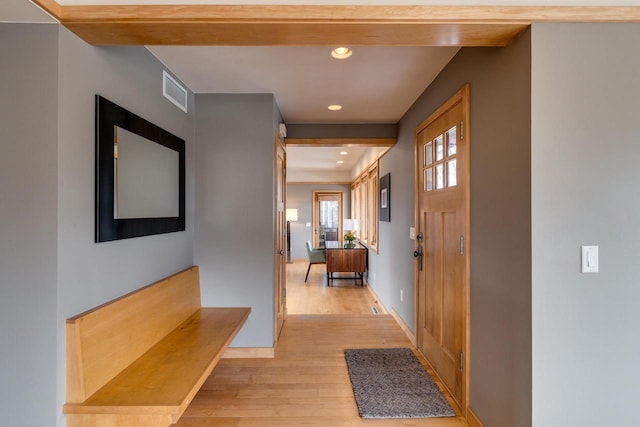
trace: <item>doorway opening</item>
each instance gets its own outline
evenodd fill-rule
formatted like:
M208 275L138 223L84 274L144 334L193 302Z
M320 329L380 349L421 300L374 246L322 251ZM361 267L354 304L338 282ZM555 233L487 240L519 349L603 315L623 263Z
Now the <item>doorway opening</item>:
M342 232L343 204L344 194L342 191L313 191L313 214L312 218L313 232L313 246L322 248L326 247L327 242L337 242L341 240Z

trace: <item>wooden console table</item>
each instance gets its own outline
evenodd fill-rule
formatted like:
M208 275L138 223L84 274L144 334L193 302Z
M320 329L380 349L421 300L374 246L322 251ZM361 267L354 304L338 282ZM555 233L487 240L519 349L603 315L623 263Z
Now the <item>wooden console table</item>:
M327 281L329 287L334 279L359 279L361 286L364 286L363 276L367 269L367 248L363 245L359 243L355 243L355 247L351 248L345 246L345 243L337 241L326 241L326 255ZM353 277L334 277L332 273L354 273Z

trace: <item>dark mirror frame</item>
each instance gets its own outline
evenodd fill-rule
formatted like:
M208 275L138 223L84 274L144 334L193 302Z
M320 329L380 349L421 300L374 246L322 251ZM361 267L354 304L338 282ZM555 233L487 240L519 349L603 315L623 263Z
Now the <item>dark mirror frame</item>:
M95 127L96 131L96 178L95 183L96 189L95 242L102 242L185 230L185 141L100 96L96 95L95 99L96 117ZM115 125L180 153L179 154L179 217L118 219L114 219L114 133Z

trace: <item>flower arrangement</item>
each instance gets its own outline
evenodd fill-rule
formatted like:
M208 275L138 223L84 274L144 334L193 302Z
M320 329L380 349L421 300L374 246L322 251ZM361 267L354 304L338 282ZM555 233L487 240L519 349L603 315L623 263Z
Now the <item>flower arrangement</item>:
M344 235L344 240L345 240L349 243L347 243L351 248L355 246L353 243L354 240L356 240L356 236L357 235L353 234L353 231L347 231Z

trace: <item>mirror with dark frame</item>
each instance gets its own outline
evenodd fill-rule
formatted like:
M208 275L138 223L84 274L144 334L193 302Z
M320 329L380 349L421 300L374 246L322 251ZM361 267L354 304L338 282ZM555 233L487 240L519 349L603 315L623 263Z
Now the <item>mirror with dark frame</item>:
M96 95L96 225L95 242L102 242L185 230L185 141L100 96Z

